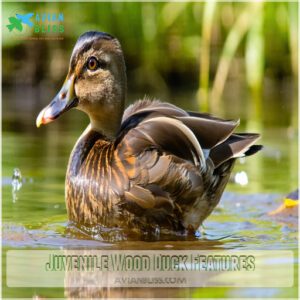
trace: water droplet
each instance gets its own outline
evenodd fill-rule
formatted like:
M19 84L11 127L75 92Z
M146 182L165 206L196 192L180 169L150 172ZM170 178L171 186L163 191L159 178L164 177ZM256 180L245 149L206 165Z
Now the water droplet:
M202 237L201 236L200 230L199 232L198 229L195 233L195 237L198 238Z
M154 234L155 236L159 236L160 234L160 230L159 226L156 226L155 231L154 229Z
M244 186L248 184L248 177L246 172L245 171L241 171L241 172L236 173L234 179L235 183L240 184L242 186Z
M15 168L13 171L12 180L11 185L12 183L12 193L13 203L15 203L18 198L17 194L20 189L21 189L22 185L22 177L21 172L19 168Z

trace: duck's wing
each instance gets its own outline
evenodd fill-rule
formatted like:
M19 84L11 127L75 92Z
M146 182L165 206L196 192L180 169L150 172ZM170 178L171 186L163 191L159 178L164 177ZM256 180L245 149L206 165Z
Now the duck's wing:
M130 210L134 210L135 214L150 214L155 218L161 218L168 222L175 222L194 201L202 195L211 175L218 166L232 158L250 151L251 146L256 138L251 137L242 139L242 144L238 141L229 139L238 122L223 120L206 116L194 116L168 103L152 102L143 100L128 108L125 112L120 131L115 142L115 154L112 166L115 175L112 176L112 186L117 193L123 196L124 204ZM223 149L229 147L234 152L225 151L222 157ZM230 141L229 146L225 147L226 140ZM233 144L240 147L230 147Z
M170 146L167 136L173 140L172 145L175 141L174 137L181 132L181 140L188 141L194 145L198 143L201 149L210 149L219 144L231 135L234 130L238 125L240 121L226 120L218 119L205 114L189 113L169 103L163 103L159 101L140 100L127 108L124 114L120 131L117 140L117 142L123 138L129 130L142 126L141 130L150 133L155 139L160 141L158 144L164 143ZM178 151L178 148L184 148L175 146L174 151ZM188 154L191 149L187 148L186 150ZM168 130L174 131L169 134ZM196 139L197 143L192 141ZM148 126L144 126L147 122Z
M145 146L141 141L146 141L182 158L201 164L201 168L205 167L205 161L209 155L216 168L229 159L247 155L252 155L262 148L258 145L253 145L261 135L257 134L233 134L234 129L239 125L239 121L221 119L204 113L187 112L171 104L158 101L140 100L127 108L124 114L120 131L116 140L116 145L124 138L133 140L138 143L135 146L139 152ZM141 135L137 138L137 131ZM131 132L133 128L135 135Z

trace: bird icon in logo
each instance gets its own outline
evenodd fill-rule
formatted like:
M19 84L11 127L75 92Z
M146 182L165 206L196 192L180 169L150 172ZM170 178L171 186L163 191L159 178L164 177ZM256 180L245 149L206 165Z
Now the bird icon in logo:
M21 21L15 17L9 17L10 24L6 25L6 26L9 30L10 33L14 28L17 30L21 32L23 29L23 27Z
M33 24L30 20L30 18L35 14L33 13L29 13L24 15L18 14L16 14L16 17L9 17L8 19L10 23L10 24L6 25L6 26L9 30L10 33L13 29L19 30L18 31L22 32L23 28L23 27L22 23L27 25L32 28Z

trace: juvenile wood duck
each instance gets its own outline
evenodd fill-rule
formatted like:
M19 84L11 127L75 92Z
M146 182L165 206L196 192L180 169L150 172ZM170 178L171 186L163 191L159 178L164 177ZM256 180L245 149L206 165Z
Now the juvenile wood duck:
M70 157L66 176L65 193L67 210L69 219L76 223L91 226L99 224L105 228L128 228L134 230L150 231L157 228L174 232L194 232L210 214L218 203L228 180L236 158L252 155L262 148L254 144L260 135L247 133L237 134L233 133L239 122L221 119L202 113L188 112L171 104L158 101L140 100L131 105L124 111L124 106L126 95L126 71L123 53L119 41L107 33L92 31L80 36L72 52L68 73L62 88L50 104L41 111L36 120L37 127L51 122L72 108L80 109L89 116L90 123L76 143Z

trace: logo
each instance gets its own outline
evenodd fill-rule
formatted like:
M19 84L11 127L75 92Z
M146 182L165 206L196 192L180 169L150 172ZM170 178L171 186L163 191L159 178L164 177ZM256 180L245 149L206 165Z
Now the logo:
M25 15L17 14L16 13L16 17L9 17L9 20L10 24L6 25L6 26L10 32L14 30L15 29L21 32L23 31L23 27L22 23L28 25L29 27L33 27L33 23L30 20L34 14L35 13L29 13Z
M29 12L31 13L22 14L16 13L15 15L8 18L9 23L6 26L9 32L21 33L28 30L32 29L31 33L35 34L52 33L57 33L59 34L64 33L64 13L37 13Z

